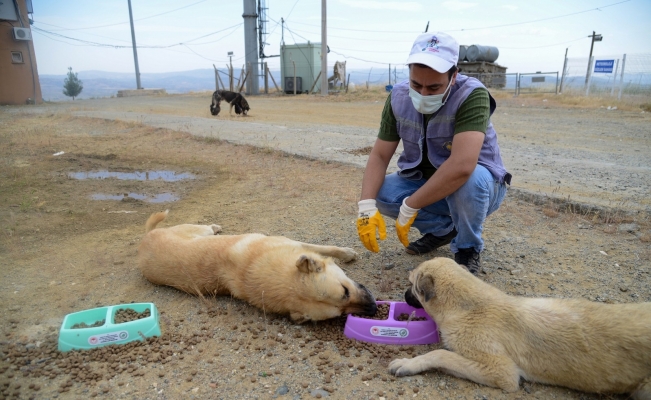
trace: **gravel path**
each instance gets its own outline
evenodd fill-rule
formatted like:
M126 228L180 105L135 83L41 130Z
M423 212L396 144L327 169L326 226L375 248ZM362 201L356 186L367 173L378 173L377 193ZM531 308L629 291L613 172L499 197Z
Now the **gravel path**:
M550 202L552 198L558 203L582 207L589 211L607 208L624 210L630 212L651 212L651 114L594 109L590 110L521 106L511 101L501 105L492 119L499 136L505 165L514 176L511 192L515 195L539 203ZM366 164L368 149L375 141L376 129L353 126L315 124L282 124L250 122L243 119L223 119L123 111L75 111L74 115L87 117L137 122L151 126L187 132L196 135L213 137L234 143L265 147L310 158L347 163L362 167ZM389 171L396 171L397 153L390 165Z

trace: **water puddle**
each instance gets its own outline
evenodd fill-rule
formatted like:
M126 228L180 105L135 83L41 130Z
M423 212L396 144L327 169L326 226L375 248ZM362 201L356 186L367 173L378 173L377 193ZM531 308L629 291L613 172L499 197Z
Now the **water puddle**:
M189 173L178 173L174 171L154 171L118 172L103 170L102 171L84 172L75 172L67 174L71 178L79 180L94 179L103 179L114 178L120 180L133 180L142 181L161 180L169 182L173 182L188 179L195 179L196 175Z
M117 195L103 194L97 193L90 196L94 200L108 200L125 201L125 202L138 200L151 203L158 203L178 201L181 198L171 193L162 193L154 195L147 195L136 193L126 193Z

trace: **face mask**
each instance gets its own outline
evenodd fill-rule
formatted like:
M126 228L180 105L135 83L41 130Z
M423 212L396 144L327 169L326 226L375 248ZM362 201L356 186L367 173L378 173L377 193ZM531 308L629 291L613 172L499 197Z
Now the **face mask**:
M441 94L435 95L423 96L409 86L409 95L415 108L419 113L424 114L432 114L439 110L445 103L444 98L446 93L450 87L452 81L451 79L445 91Z

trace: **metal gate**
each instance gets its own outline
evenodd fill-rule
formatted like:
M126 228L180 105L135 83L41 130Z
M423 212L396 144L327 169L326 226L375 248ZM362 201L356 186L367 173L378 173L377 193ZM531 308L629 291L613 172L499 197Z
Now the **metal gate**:
M558 94L559 82L559 74L557 70L556 72L519 73L517 77L516 90L515 95L525 94L546 93L551 93Z

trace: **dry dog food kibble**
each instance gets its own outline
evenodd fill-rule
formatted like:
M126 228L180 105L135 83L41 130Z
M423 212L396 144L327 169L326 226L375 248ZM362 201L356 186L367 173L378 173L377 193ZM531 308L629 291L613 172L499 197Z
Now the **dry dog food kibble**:
M151 310L148 308L144 310L144 311L140 313L132 309L127 308L123 309L117 309L114 319L114 323L117 324L124 323L141 319L146 318L151 316Z
M365 319L382 320L386 320L388 317L390 308L390 304L378 304L377 307L377 313L373 316L365 316L352 314L356 317L365 318Z
M396 319L396 320L401 321L425 321L428 319L424 317L412 316L410 319L410 314L406 313L401 313Z
M105 324L105 319L94 322L93 324L89 325L83 322L75 324L70 328L72 329L81 329L88 328L97 327L101 326Z

